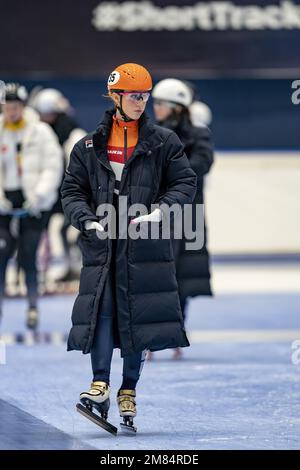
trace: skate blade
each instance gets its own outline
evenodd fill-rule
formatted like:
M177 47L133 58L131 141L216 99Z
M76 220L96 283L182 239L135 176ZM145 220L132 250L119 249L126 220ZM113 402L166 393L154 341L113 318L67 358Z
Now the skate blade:
M135 435L137 432L137 428L135 426L131 425L127 425L124 423L120 423L120 425L122 432L126 434Z
M83 405L77 402L76 407L77 411L82 415L87 418L95 424L101 427L105 430L109 432L114 435L117 435L118 429L110 423L102 418L102 417L89 410L88 408Z

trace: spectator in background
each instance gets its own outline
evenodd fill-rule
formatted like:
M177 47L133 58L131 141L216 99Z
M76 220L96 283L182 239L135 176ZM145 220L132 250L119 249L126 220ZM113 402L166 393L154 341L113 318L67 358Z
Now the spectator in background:
M36 328L38 323L38 312L37 308L38 288L36 260L36 254L41 234L47 223L50 211L57 198L58 191L63 172L63 165L62 152L55 134L47 124L40 122L37 114L32 110L25 108L28 95L25 87L15 83L8 83L5 92L6 101L2 106L3 113L0 117L0 311L1 311L5 288L5 277L8 260L14 253L16 246L18 250L18 261L25 273L28 300L27 323L28 328ZM11 232L11 221L16 209L24 208L25 216L20 219L18 237Z
M204 175L208 173L213 162L213 149L209 130L204 124L196 127L192 124L189 107L192 105L193 97L192 89L185 82L172 78L160 81L153 89L154 108L155 118L159 124L175 131L184 145L184 149L192 168L197 175L197 192L193 202L192 225L195 230L196 204L204 204L203 188L204 184ZM198 250L185 250L186 239L173 239L173 245L176 262L176 271L181 305L184 319L186 315L186 306L188 297L192 297L200 295L212 295L210 281L209 254L206 245L206 231L204 226L204 246ZM174 359L180 358L182 349L178 348L174 352Z
M31 104L35 110L40 114L40 119L50 125L56 134L64 152L65 160L64 170L68 164L71 151L74 146L86 133L83 129L79 128L78 124L72 115L73 111L68 100L59 90L51 88L46 88L34 93L31 100ZM69 243L67 237L67 232L70 226L68 221L65 219L59 231L59 236L62 242L64 263L60 267L53 266L51 273L47 273L57 281L66 281L72 279L70 252ZM60 213L63 217L63 212L60 197L58 197L51 211L51 215Z

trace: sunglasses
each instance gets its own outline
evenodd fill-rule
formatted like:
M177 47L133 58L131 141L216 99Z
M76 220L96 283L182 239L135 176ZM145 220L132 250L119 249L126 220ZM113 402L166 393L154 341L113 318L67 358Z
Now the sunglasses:
M125 96L126 99L135 103L140 101L147 102L150 96L150 92L119 92L120 95Z

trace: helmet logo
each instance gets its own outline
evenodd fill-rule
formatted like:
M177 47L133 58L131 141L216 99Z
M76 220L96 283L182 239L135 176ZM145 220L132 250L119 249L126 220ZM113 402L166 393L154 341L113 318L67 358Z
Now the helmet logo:
M120 78L120 74L117 70L113 71L110 75L108 79L108 85L113 85L118 82Z

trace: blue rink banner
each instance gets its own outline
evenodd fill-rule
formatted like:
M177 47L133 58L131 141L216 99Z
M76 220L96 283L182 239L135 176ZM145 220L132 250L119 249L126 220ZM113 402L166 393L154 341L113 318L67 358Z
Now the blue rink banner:
M300 68L298 45L300 41L300 1L284 0L255 1L251 0L211 1L174 0L112 1L86 0L82 2L63 0L59 2L34 0L16 3L1 0L0 26L2 47L0 66L0 76L4 77L8 75L88 77L104 76L120 62L133 61L140 62L151 68L152 72L157 75L175 74L192 78L222 76L257 76L296 77Z

